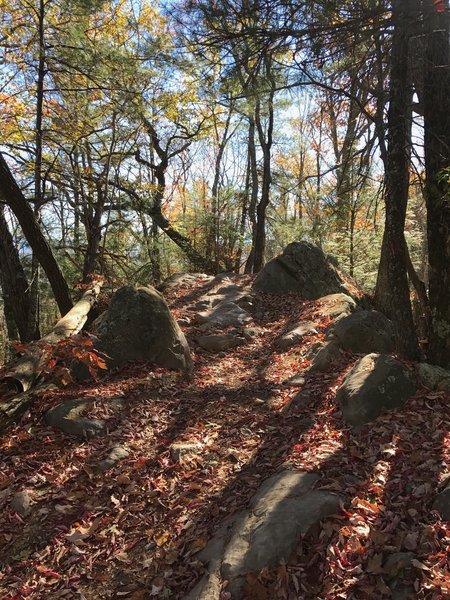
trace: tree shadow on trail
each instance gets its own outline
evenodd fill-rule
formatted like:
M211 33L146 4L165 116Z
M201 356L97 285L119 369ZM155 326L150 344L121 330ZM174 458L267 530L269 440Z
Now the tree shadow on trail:
M448 430L442 418L445 413L445 398L428 408L422 393L409 401L403 409L384 415L358 433L343 428L341 448L317 467L323 478L321 487L335 491L344 497L343 513L325 522L323 530L315 537L305 538L300 545L298 554L289 570L295 579L303 582L303 594L293 596L294 586L290 586L290 598L329 600L340 598L355 600L387 599L393 597L405 599L442 598L438 582L445 582L448 565L442 535L442 528L431 507L443 468L444 437ZM434 563L435 569L433 577L429 570Z

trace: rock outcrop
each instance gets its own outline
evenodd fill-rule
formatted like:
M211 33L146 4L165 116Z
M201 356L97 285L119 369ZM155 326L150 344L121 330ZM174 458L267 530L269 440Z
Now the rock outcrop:
M251 500L248 509L236 515L234 519L224 524L204 550L197 557L208 565L208 573L198 584L186 598L186 600L220 600L220 579L228 580L227 591L233 599L239 600L242 596L246 573L259 572L266 567L273 567L289 560L297 545L299 534L308 532L313 525L339 510L339 497L327 491L313 489L319 478L319 474L288 471L283 471L271 477L264 482Z
M317 245L304 241L290 243L281 254L266 264L256 278L253 285L255 289L262 292L280 294L291 292L298 293L308 299L314 300L330 294L341 293L352 295L359 295L355 283L336 266L335 261L330 259Z

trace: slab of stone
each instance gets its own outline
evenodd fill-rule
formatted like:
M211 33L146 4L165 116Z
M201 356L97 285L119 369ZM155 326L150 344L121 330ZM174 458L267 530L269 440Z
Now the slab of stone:
M17 513L23 517L27 516L31 511L31 500L29 494L27 490L23 490L16 493L13 497L10 504L11 510Z
M211 335L197 336L196 339L197 343L204 349L211 352L219 352L228 350L244 344L246 340L242 337L231 334L218 334L216 335Z
M199 273L187 273L179 272L173 274L168 277L160 284L159 289L161 292L165 292L174 290L184 286L194 285L200 282L204 283L208 283L213 281L213 277L205 274Z
M300 534L308 532L316 523L339 510L339 497L326 491L312 489L319 478L318 474L297 472L287 470L272 476L263 483L250 502L248 509L234 516L227 526L222 528L203 551L198 554L198 558L208 564L208 574L186 598L190 600L218 600L217 588L214 584L219 576L229 582L227 590L235 600L242 598L242 591L246 573L259 572L266 567L274 567L289 560L297 545ZM212 594L208 596L204 590L208 590Z
M334 341L327 341L329 342L321 343L312 355L311 359L311 363L307 370L308 373L321 372L329 370L333 364L340 360L342 356L342 351L338 343Z
M282 385L284 386L293 387L300 387L304 385L306 380L304 375L302 374L296 374L283 381Z
M80 416L82 412L90 408L95 400L89 400L79 399L77 400L70 400L57 405L46 412L45 419L48 425L59 429L65 433L79 437L88 439L106 435L106 425L104 420L85 418Z
M334 319L342 315L346 317L358 309L357 305L354 299L343 293L338 293L334 294L330 294L321 298L317 302L319 314L323 317L329 317Z
M391 356L372 353L361 358L346 376L336 395L336 400L341 408L345 421L355 427L359 427L374 420L381 414L387 410L391 410L401 406L416 392L416 387L410 372L402 363Z
M426 387L433 390L440 390L450 392L450 371L447 370L439 366L426 363L419 363L417 366L417 373L419 378Z
M252 322L253 320L252 316L244 309L234 302L227 300L226 300L220 302L209 311L199 312L194 315L196 321L201 324L205 324L207 323L213 325L217 328L232 327L239 327Z
M287 332L280 337L275 341L275 347L279 350L283 351L287 350L301 342L304 337L317 332L318 323L310 321L304 321L299 323Z
M343 349L355 353L367 354L375 352L380 353L386 353L393 352L395 348L395 344L394 331L392 323L386 316L379 312L374 310L360 310L344 318L337 320L330 329L329 333L337 340Z
M243 337L248 341L251 341L263 334L263 330L258 327L244 327L242 333Z
M264 482L251 501L249 511L236 520L233 527L231 537L224 551L221 570L222 576L230 582L229 588L233 598L240 598L244 575L249 572L259 572L265 567L274 567L283 562L288 562L297 545L300 533L307 533L314 524L339 510L339 498L328 492L312 489L319 477L317 474L285 471L273 476Z
M98 463L96 470L101 473L105 472L115 466L121 461L129 457L129 452L126 448L119 446L114 446L103 460Z

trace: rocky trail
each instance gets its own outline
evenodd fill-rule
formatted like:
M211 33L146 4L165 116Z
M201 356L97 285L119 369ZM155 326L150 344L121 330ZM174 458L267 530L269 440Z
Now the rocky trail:
M384 396L375 412L353 406L354 385L344 378L366 353L390 353L388 325L372 311L357 310L353 299L342 294L311 301L287 292L282 296L251 290L251 278L243 276L208 277L191 275L174 277L161 288L192 349L192 371L180 373L138 362L100 380L44 391L18 424L1 436L0 475L0 598L7 600L32 599L165 598L197 600L255 599L438 599L450 597L450 524L441 517L450 518L449 466L449 390L426 385L417 368L393 358L379 368L378 355L370 355L371 369L388 368L381 386ZM405 380L388 402L394 367ZM351 333L356 319L359 332Z

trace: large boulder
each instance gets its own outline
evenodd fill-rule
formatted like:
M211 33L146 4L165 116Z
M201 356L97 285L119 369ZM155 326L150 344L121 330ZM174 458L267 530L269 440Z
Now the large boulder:
M373 353L365 356L357 362L345 378L336 395L336 401L340 406L345 420L354 427L358 427L374 420L383 412L403 405L416 392L416 387L410 372L401 362L388 355L382 355Z
M308 299L314 300L326 295L336 293L343 293L351 295L358 295L358 291L352 280L339 270L336 265L317 245L304 241L290 243L285 249L282 254L267 263L257 276L253 285L255 289L262 292L283 294L291 292L298 293Z
M361 310L338 320L331 327L330 332L344 350L363 354L375 352L380 353L388 353L393 351L395 347L393 326L391 321L383 314L374 310Z
M106 313L98 325L96 333L98 338L97 348L108 356L109 367L121 366L132 361L149 361L159 366L175 369L190 369L191 363L190 350L184 335L170 311L163 297L153 287L146 287L134 288L130 286L125 286L116 291L112 297Z

